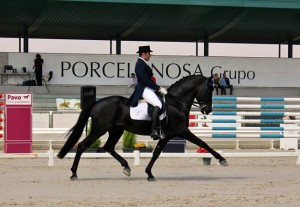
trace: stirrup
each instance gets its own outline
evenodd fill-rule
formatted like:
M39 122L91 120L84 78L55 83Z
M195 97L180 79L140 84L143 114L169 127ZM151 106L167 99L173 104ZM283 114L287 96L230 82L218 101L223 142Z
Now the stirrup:
M160 139L164 139L166 137L161 127L162 126L158 126L158 129L157 129Z
M160 133L160 139L164 139L166 137L164 133Z
M159 135L157 130L153 130L151 134L152 135L150 135L153 140L156 140L160 139L160 135Z

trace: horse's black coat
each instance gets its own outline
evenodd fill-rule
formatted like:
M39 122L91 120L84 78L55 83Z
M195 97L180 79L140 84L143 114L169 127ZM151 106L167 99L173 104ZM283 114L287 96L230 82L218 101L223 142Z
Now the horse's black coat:
M116 159L117 159L124 168L124 173L130 176L130 168L126 160L117 153L114 148L125 130L141 135L150 135L151 127L151 121L140 121L131 119L129 113L129 108L126 104L128 99L120 96L111 96L86 105L82 111L76 124L70 131L70 135L57 156L62 159L70 151L79 139L90 116L92 119L92 125L90 134L79 144L73 164L71 169L72 173L71 179L77 179L77 170L81 154L97 139L108 132L109 136L107 141L103 147L103 149L112 155ZM195 98L201 107L201 112L207 114L212 111L212 92L207 86L207 78L199 75L193 75L181 79L171 86L168 90L168 94L166 97L168 122L165 130L166 138L159 141L153 153L153 156L145 170L148 175L148 180L151 181L155 180L151 170L156 160L164 147L170 139L177 136L185 139L197 145L206 149L219 161L221 165L227 165L227 161L218 153L212 149L203 141L190 132L188 128L189 118L189 113Z

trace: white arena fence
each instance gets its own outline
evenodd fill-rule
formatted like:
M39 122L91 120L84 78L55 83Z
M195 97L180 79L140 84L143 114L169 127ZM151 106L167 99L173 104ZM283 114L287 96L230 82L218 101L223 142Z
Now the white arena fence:
M255 158L268 157L296 157L296 164L300 166L300 151L299 150L292 152L236 152L230 153L232 152L226 152L218 151L223 157L228 158L247 158L251 157ZM54 161L58 153L54 153L53 149L49 149L47 153L38 153L16 154L0 153L0 158L6 158L4 159L15 158L48 158L48 166L54 166ZM160 157L163 158L213 158L211 163L218 163L216 159L214 159L212 155L208 153L161 153ZM152 153L141 153L137 150L131 153L119 153L122 157L127 158L132 158L134 166L140 165L141 159L144 158L152 158ZM81 157L84 158L113 158L109 153L83 153ZM66 158L74 158L76 153L68 153Z
M198 111L191 111L190 115L197 117L194 119L190 119L190 123L194 123L194 127L190 127L191 130L196 133L205 133L210 132L209 137L216 138L222 138L221 134L226 132L223 138L237 138L231 136L229 132L233 132L236 134L245 131L250 133L263 134L271 133L273 135L261 135L260 138L279 138L292 137L296 137L290 133L281 133L291 131L296 132L300 131L299 122L300 124L300 119L290 120L286 119L282 119L282 117L300 117L300 98L258 98L240 97L216 96L212 98L214 102L221 102L221 104L213 104L213 112L209 115L203 115ZM64 132L69 129L53 128L53 114L72 113L78 113L81 111L75 110L67 110L63 111L49 111L49 129L45 128L39 129L35 127L34 131L51 130L55 133ZM266 104L266 102L283 102L283 104ZM249 102L258 102L259 100L262 104L244 104ZM267 125L273 125L275 124L282 124L282 126L271 127ZM262 125L259 127L252 127L248 124L257 125ZM209 127L202 127L204 122ZM249 117L260 117L265 117L263 118L246 118ZM291 105L290 103L299 103L299 105L295 104ZM243 104L237 104L240 102ZM255 108L255 111L251 110ZM277 117L275 119L271 117ZM270 117L272 118L265 118Z
M300 128L299 126L300 108L300 98L278 98L268 97L264 98L250 97L240 97L218 96L213 96L213 112L209 115L203 115L198 111L191 111L190 115L194 117L189 120L192 125L190 129L194 134L200 138L204 139L210 143L216 144L221 142L228 146L235 142L235 148L240 149L241 143L245 144L258 142L259 138L263 144L269 142L270 149L274 149L274 141L277 145L280 140L280 144L284 149L297 148ZM41 134L45 133L52 134L62 134L69 130L68 128L53 128L54 114L61 114L70 113L77 114L81 111L75 110L63 110L59 111L49 111L49 128L33 128L33 134ZM288 146L284 147L286 142L293 143L292 147ZM288 120L289 117L294 117L294 120Z
M190 120L190 127L191 131L201 138L214 138L230 140L237 138L244 139L258 138L263 139L271 139L271 148L274 139L287 140L292 139L293 143L297 142L297 150L298 148L298 142L300 127L299 128L300 104L300 98L252 98L220 96L214 96L213 111L211 115L203 115L199 112L195 111L191 111L190 115L195 116L195 118ZM264 157L297 156L296 164L300 164L300 159L299 150L292 152L273 152L227 153L219 152L225 157ZM50 150L46 153L14 154L0 154L0 158L42 157L48 157L50 166L54 164L54 158L56 155L52 148L52 141L50 141ZM211 154L201 153L162 153L160 157L211 157ZM134 158L134 164L138 166L140 158L151 157L152 153L142 153L136 151L133 153L120 153L126 158ZM93 158L112 157L107 153L85 153L82 157L89 158ZM56 133L59 131L66 132L67 129L48 129L43 130L49 130ZM53 116L49 118L49 127L51 128L51 120L53 125ZM49 112L49 115L53 115L53 113L65 113L61 111L59 112ZM69 153L67 157L74 157L74 153ZM238 145L240 140L236 139L237 145L236 149L239 149ZM33 130L34 132L38 131L42 132L43 128L38 130ZM277 104L269 104L270 101ZM79 113L77 112L65 112L68 113Z

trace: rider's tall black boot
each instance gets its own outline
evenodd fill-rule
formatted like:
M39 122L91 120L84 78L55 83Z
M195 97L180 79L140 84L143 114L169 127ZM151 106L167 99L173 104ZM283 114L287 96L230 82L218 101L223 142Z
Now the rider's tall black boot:
M153 140L157 140L161 137L160 136L157 130L158 120L159 122L159 116L160 108L156 106L155 105L154 110L152 116L151 134L151 138L155 139Z

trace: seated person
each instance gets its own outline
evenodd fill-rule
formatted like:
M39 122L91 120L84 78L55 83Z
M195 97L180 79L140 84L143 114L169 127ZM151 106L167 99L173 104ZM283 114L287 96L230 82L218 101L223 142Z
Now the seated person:
M129 87L136 87L137 83L136 73L135 75L135 73L131 73L132 83Z
M225 91L226 85L227 87L226 81L224 77L222 77L220 81L221 95L226 95L226 89Z
M215 73L213 79L213 86L216 91L216 95L218 95L218 89L221 88L220 81L220 79L217 73Z
M227 77L226 76L225 72L223 75L224 80L225 78L226 84L225 88L230 88L230 95L233 95L233 85L230 84L230 79ZM225 93L226 95L226 90Z

